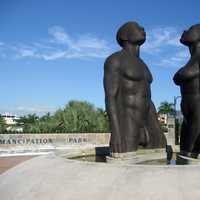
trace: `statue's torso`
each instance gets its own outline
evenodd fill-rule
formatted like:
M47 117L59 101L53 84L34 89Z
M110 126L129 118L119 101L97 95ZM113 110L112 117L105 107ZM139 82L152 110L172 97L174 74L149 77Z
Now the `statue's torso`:
M181 69L183 74L184 74L186 78L185 82L184 80L180 86L181 88L181 94L186 97L191 98L193 96L200 96L200 90L199 85L200 87L199 81L200 83L200 79L199 75L194 77L192 78L188 78L187 80L187 76L191 74L191 71L194 71L198 73L199 74L199 64L196 63L191 66L187 65Z
M150 85L152 81L152 76L145 63L139 58L135 56L132 56L126 53L122 52L121 56L120 69L120 90L123 97L123 101L127 106L131 106L133 107L146 109L149 105L149 104L151 97Z

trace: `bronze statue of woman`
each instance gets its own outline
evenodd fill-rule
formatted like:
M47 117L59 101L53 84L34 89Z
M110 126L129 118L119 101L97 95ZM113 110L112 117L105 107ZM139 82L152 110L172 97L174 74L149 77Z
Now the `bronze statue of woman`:
M147 66L140 57L140 46L146 41L146 34L143 27L141 27L137 22L128 22L119 29L117 33L117 42L123 49L113 54L106 59L104 67L104 78L105 100L107 113L108 113L111 131L111 137L110 144L112 153L118 153L133 152L137 150L139 145L151 148L156 148L163 147L166 143L165 138L161 131L157 118L155 107L151 99L151 89L150 87L153 80L152 75Z
M187 156L197 158L200 150L200 68L199 70L200 64L200 24L196 24L189 28L189 30L183 32L180 42L188 47L190 52L191 56L187 64L177 71L173 79L174 79L175 84L179 85L180 87L182 98L181 105L181 109L184 116L184 120L182 124L180 142L180 146L181 154Z

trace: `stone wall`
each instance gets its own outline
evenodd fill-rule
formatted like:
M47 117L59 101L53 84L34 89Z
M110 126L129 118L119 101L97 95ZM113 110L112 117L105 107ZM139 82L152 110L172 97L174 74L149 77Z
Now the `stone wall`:
M56 133L57 134L0 134L0 156L3 154L8 153L13 154L21 152L47 152L52 151L58 149L69 149L74 148L89 147L108 146L110 137L110 133L83 133L63 134L65 133L60 134Z

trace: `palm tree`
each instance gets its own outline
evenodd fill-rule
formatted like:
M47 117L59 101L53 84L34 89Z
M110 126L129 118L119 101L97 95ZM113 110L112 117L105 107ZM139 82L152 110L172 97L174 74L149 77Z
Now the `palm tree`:
M169 114L174 112L175 111L174 106L174 104L172 103L166 102L168 101L163 101L162 103L161 101L159 108L158 107L158 112L162 114Z
M19 122L20 126L22 124L26 125L27 124L33 124L39 120L39 117L35 114L29 114L26 116L22 116L17 120L16 120L18 124Z
M27 133L31 132L35 132L39 131L38 123L39 121L39 117L35 114L29 114L26 116L21 116L17 121L16 119L17 123L16 125L19 126L23 126L23 132L27 132Z

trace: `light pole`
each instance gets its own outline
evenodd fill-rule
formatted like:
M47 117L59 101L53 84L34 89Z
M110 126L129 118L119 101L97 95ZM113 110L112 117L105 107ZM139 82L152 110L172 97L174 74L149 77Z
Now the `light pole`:
M180 96L174 96L174 116L175 120L174 118L175 124L175 143L176 145L179 144L179 127L180 129L179 125L179 121L177 125L177 119L176 121L177 115L176 107L177 101L177 99L182 97ZM178 124L178 128L177 126Z
M177 115L176 109L177 99L182 97L180 96L174 96L174 114L175 120Z

